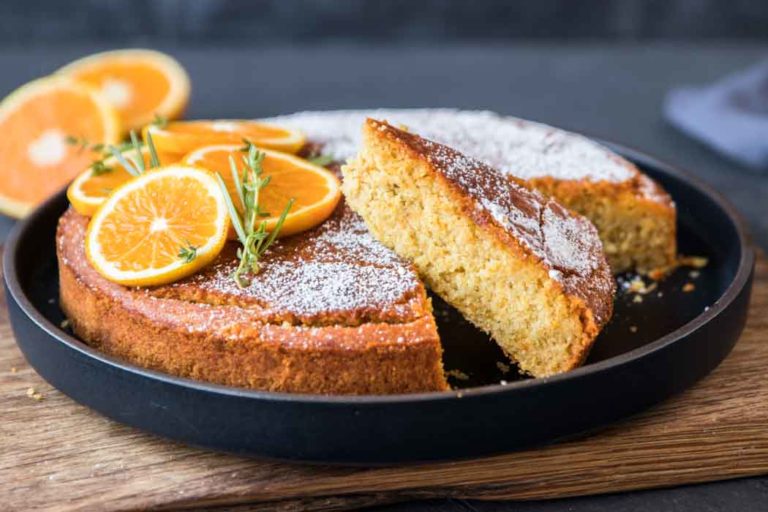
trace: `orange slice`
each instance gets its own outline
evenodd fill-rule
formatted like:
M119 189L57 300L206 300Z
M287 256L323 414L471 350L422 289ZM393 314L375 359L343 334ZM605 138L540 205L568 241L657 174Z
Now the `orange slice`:
M134 177L113 156L103 159L100 166L96 168L92 165L75 178L67 190L67 196L74 209L79 213L86 216L92 216L111 193L118 187ZM157 154L162 165L169 165L177 162L171 156L161 153ZM148 170L150 165L150 157L148 149L144 146L141 151L144 164ZM123 156L132 162L136 161L136 154L135 150L130 149L123 152Z
M260 193L260 202L262 209L270 214L266 219L266 230L271 232L290 198L296 200L277 236L282 237L305 231L321 223L332 214L341 196L340 182L332 172L298 157L276 151L261 149L265 156L262 163L263 175L270 178L270 182ZM181 162L190 165L200 166L219 173L226 184L235 205L242 212L229 166L229 156L233 155L238 166L242 169L242 145L215 145L200 148L185 156ZM232 230L230 238L236 238Z
M219 144L241 144L245 138L260 148L272 149L289 153L297 153L306 142L305 136L299 131L260 122L241 120L207 120L199 121L172 122L163 127L152 125L145 127L144 132L145 141L147 132L151 133L154 143L159 150L169 153L177 153L181 156L203 146Z
M90 222L86 236L86 254L91 265L104 277L119 284L135 286L149 286L169 283L191 274L208 264L218 255L226 241L229 222L227 206L214 174L206 170L188 166L172 165L153 170L127 182L114 191L96 212Z
M0 169L0 212L15 217L23 217L33 208L68 182L97 157L97 153L89 149L68 144L66 139L71 136L87 140L91 143L116 143L120 135L119 120L113 108L89 87L64 78L45 78L28 83L15 91L0 103L0 154L3 160Z
M138 129L150 122L158 115L168 119L178 118L183 112L188 102L190 91L190 80L182 66L174 58L156 51L139 49L110 51L96 54L75 61L60 69L58 73L88 84L98 90L118 111L125 130Z

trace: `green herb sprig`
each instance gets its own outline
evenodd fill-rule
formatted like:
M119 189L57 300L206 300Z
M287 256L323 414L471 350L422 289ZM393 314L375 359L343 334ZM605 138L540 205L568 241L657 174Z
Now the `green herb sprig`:
M334 158L330 155L324 154L320 154L309 158L308 161L317 166L325 167L334 162Z
M168 123L168 119L165 117L159 114L155 113L153 121L150 124L153 126L160 128L164 128L166 127Z
M306 160L313 164L318 166L325 167L329 165L334 162L333 156L323 153L319 147L313 147L306 156Z
M198 247L194 246L187 242L187 245L180 248L178 256L184 263L190 263L196 259Z
M98 176L112 172L114 169L111 167L106 165L103 160L97 160L92 163L91 167L91 172L93 176Z
M127 150L120 147L109 145L107 149L127 172L135 177L141 175L147 170L142 153L142 144L139 140L135 131L130 131L130 145ZM151 134L147 133L147 138L146 142L150 155L150 163L149 168L159 167L161 164L159 157L152 139ZM129 149L135 150L135 159L126 158L124 154Z
M103 154L102 158L93 161L90 167L93 176L98 176L112 172L114 169L103 162L108 156L114 156L125 170L135 177L146 171L142 151L143 144L138 138L136 132L132 130L130 134L130 140L117 145L107 145L100 143L90 143L87 138L69 135L64 138L67 144L78 146L80 151L89 150ZM150 153L150 168L160 167L161 163L150 133L147 133L147 143ZM132 149L136 152L135 160L126 158L123 154ZM153 124L161 122L168 123L161 117L157 115Z
M66 144L73 146L77 146L80 152L87 150L98 152L103 152L105 146L101 143L91 143L87 138L71 135L67 135L64 140Z
M240 156L244 166L241 172L233 155L229 157L230 170L235 187L237 200L241 207L242 214L235 206L234 201L220 175L216 175L230 215L231 222L241 244L237 252L240 262L232 277L240 288L245 288L251 283L245 274L257 274L260 269L259 260L276 239L290 210L294 203L294 198L290 199L271 232L267 233L265 220L258 220L271 215L260 208L260 191L269 184L271 176L263 177L262 163L265 155L255 145L245 140L245 145L241 150L247 154Z

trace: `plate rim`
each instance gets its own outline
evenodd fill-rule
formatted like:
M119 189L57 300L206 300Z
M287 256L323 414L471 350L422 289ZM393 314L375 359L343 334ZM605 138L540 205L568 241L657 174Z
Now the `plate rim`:
M314 405L371 405L396 404L476 398L528 389L558 385L569 381L588 377L652 355L703 327L726 310L739 295L749 280L755 260L755 253L745 224L735 207L711 186L691 173L632 147L597 137L588 137L593 141L608 147L630 161L653 167L691 186L718 206L726 215L735 228L741 253L736 273L725 290L713 305L676 329L644 345L618 355L553 376L520 380L504 384L492 384L456 390L382 395L327 395L256 390L199 381L137 366L101 352L49 321L32 303L22 288L16 268L16 257L19 241L37 219L47 214L65 195L64 189L47 200L13 228L4 245L3 264L3 277L11 299L15 301L24 314L49 336L80 354L97 362L137 376L154 380L166 384L231 397L276 402L303 403Z

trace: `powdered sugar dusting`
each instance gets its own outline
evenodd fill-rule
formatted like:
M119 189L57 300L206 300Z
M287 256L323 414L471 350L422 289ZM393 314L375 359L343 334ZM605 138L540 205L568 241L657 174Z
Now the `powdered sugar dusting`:
M621 182L634 178L636 172L632 166L605 148L584 137L542 124L510 117L503 117L489 111L466 111L447 109L422 109L402 110L379 110L305 112L272 118L266 121L303 130L311 141L323 144L324 151L341 162L356 154L361 142L361 126L367 117L387 121L394 126L404 125L411 131L429 139L450 146L499 170L503 173L525 179L549 177L566 180L581 180Z
M388 321L397 316L400 320L412 320L418 305L423 299L419 292L422 286L411 266L370 236L361 218L342 203L333 216L318 227L299 236L285 239L272 246L263 259L259 273L252 278L249 287L240 288L231 277L237 263L233 244L208 269L185 280L154 291L160 295L184 296L186 290L194 294L197 301L201 290L206 300L215 303L236 303L242 306L256 308L268 316L283 318L293 322L315 323L319 319L333 317L335 321L356 323L349 316L377 321Z
M406 136L411 144L419 146L419 151L426 155L432 164L476 201L499 224L521 242L547 266L559 271L558 280L562 279L563 275L574 274L589 276L605 263L602 257L602 249L596 229L584 218L570 213L553 201L508 179L495 169L457 152L446 146L421 138Z
M414 275L402 267L377 267L346 263L307 262L301 265L279 263L268 265L258 279L254 279L248 292L257 296L270 297L270 306L306 314L316 314L332 311L349 311L365 308L390 305L402 300L405 292L418 285Z
M543 210L541 218L541 228L547 255L547 259L551 266L560 273L558 280L563 280L563 273L573 272L583 275L590 275L597 270L604 261L602 247L599 240L597 231L592 224L581 218L568 214L556 203L549 201Z

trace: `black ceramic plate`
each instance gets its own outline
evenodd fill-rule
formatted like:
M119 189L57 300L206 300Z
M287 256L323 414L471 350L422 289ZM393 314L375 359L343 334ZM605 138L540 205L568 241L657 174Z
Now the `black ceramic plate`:
M58 285L54 246L55 225L67 202L63 193L55 196L15 229L6 247L3 265L11 320L18 344L31 365L50 383L77 401L117 421L167 437L212 449L272 458L331 463L379 464L462 458L503 452L583 432L641 410L689 386L712 370L729 352L743 329L747 312L754 257L734 211L712 191L669 166L634 151L613 146L663 185L676 201L679 214L679 241L682 254L707 256L710 262L695 278L689 269L680 269L638 304L629 293L617 296L615 317L598 339L586 366L569 373L542 379L522 379L506 367L496 346L446 306L436 301L439 330L445 346L445 364L453 376L456 391L394 396L319 396L260 392L207 384L139 368L99 353L59 327L63 317L57 305ZM692 292L681 291L688 281L696 287Z

